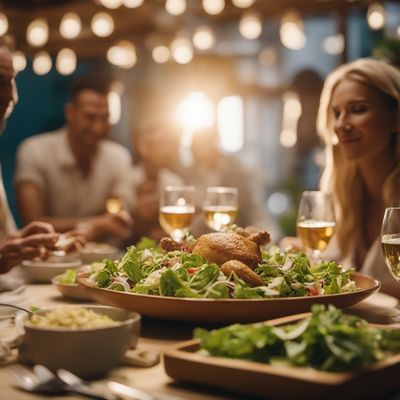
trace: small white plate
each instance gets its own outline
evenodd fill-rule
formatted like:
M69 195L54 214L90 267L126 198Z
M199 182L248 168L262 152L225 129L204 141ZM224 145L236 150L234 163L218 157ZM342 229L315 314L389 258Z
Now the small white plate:
M22 262L22 270L25 276L26 280L33 282L38 282L47 283L51 282L52 278L63 273L68 269L76 269L81 266L81 260L73 261L57 262L47 261L43 261L27 260Z
M363 304L367 302L368 303L372 304L374 306L381 307L394 308L398 306L399 304L399 299L387 294L379 292L377 292L370 296L370 297L363 301Z

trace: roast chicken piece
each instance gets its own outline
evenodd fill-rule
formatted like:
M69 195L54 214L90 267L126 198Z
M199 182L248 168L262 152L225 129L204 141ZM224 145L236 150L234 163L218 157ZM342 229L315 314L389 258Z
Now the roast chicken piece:
M254 234L250 234L247 238L237 233L231 232L218 232L206 234L199 237L193 249L193 253L201 254L208 262L212 262L221 265L230 260L238 260L250 267L254 269L261 260L261 256L260 245L269 240L269 234L265 231L261 231Z
M241 279L253 287L257 286L261 286L265 285L262 279L251 269L245 264L240 261L236 260L230 260L221 265L220 269L223 274L228 277L233 273L234 273Z
M178 242L169 237L165 237L160 239L160 247L167 251L177 251L175 250L191 253L196 242L195 240L191 241L186 240L182 242Z

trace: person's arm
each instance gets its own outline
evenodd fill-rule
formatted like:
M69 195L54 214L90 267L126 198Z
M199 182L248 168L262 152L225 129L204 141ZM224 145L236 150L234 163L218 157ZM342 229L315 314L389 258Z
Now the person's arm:
M16 183L16 198L17 206L22 223L25 224L38 220L47 222L53 225L56 231L60 232L64 232L75 229L78 223L82 222L80 218L61 218L49 217L45 215L44 195L42 189L34 182L23 180Z
M51 224L57 232L64 232L78 230L88 240L100 240L108 235L120 239L124 239L130 236L132 225L132 221L130 217L125 211L117 214L105 214L86 218L68 217L49 217L45 215L44 198L42 191L35 183L27 181L22 181L17 183L16 188L16 197L21 219L24 224L39 220L46 222Z
M30 259L37 257L46 258L49 252L56 249L56 245L59 235L55 233L53 227L48 224L40 222L34 222L0 242L0 273L6 273L13 267L17 265L23 260Z

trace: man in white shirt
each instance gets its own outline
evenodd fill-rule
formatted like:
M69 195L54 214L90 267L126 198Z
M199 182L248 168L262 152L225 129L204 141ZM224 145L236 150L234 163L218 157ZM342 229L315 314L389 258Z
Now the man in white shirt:
M106 212L106 203L109 198L123 196L124 175L131 165L131 157L127 149L118 144L106 139L110 132L108 101L107 97L109 85L97 77L81 77L74 82L71 89L70 99L65 108L66 127L55 132L44 133L27 139L20 146L17 157L16 182L16 199L21 218L24 224L37 219L49 222L60 232L77 229L89 240L103 240L107 238L126 239L131 233L132 221L126 210L113 214Z

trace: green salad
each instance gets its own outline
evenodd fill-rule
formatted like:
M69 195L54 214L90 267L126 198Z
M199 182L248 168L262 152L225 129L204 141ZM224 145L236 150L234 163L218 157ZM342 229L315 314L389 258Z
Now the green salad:
M89 279L93 285L101 288L141 294L193 298L202 298L225 299L231 298L242 299L307 296L351 292L359 289L351 278L351 270L345 271L337 262L324 262L311 268L309 260L305 254L289 252L281 253L277 247L263 253L262 260L254 271L263 281L264 285L253 287L241 279L233 272L229 277L224 275L217 264L208 262L199 254L180 251L171 251L167 252L156 246L154 242L148 241L135 246L131 246L120 260L105 260L95 265Z
M364 366L394 354L400 352L400 329L385 329L370 326L365 320L355 316L346 314L333 306L326 306L317 304L312 307L312 311L310 316L295 323L282 326L271 326L266 323L238 324L210 331L198 327L194 332L194 337L200 339L200 346L199 354L249 360L276 365L285 365L301 367L310 367L321 370L334 372L350 370Z

